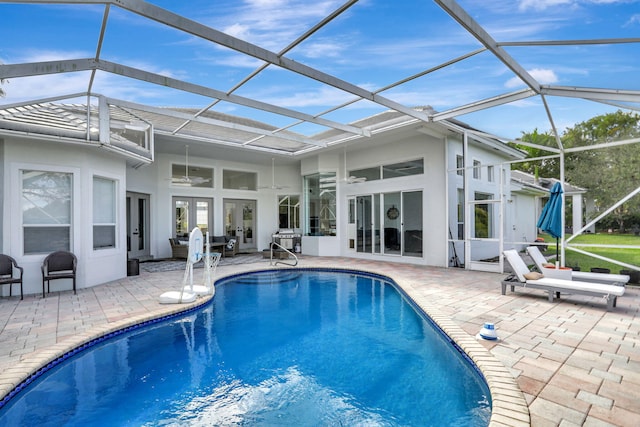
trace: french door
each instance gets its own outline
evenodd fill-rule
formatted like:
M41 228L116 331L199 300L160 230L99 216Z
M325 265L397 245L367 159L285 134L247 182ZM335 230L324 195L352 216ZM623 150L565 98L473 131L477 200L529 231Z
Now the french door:
M204 235L212 229L213 219L213 199L209 198L201 198L173 196L173 211L174 237L184 239L188 239L189 234L194 227L198 227Z
M226 235L236 238L236 242L240 251L251 251L257 249L256 210L256 200L232 199L224 199L224 225Z

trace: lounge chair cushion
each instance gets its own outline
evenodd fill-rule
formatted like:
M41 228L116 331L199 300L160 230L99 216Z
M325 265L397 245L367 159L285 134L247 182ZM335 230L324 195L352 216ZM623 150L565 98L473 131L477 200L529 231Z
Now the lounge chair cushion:
M530 280L536 280L540 279L544 277L542 273L536 272L530 272L523 275L525 279Z
M624 285L629 282L630 276L626 275L616 274L599 273L587 272L573 271L571 276L572 280L600 283L615 283ZM544 256L536 246L531 246L526 249L529 255L533 260L540 271L548 264ZM553 264L549 265L553 267Z
M570 293L573 291L577 293L585 293L583 291L587 291L591 293L597 293L605 295L620 296L624 295L626 287L609 284L588 282L548 278L543 278L536 280L527 280L527 285L538 285L547 287Z

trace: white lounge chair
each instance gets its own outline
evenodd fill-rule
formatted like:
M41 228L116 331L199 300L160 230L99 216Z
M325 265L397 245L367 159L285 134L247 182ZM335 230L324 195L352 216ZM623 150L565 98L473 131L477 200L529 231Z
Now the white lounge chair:
M544 290L548 292L548 298L551 303L554 299L554 295L559 298L561 292L599 297L606 301L608 311L612 310L616 305L617 297L623 295L626 287L610 284L558 279L545 277L541 273L535 272L531 272L516 250L504 250L503 254L513 269L514 273L501 282L502 291L502 295L506 295L506 287L510 286L512 292L515 292L515 286L520 286L528 288Z
M577 280L586 282L605 283L624 285L629 282L631 276L618 274L596 273L592 272L572 271L571 276L572 280ZM536 265L538 271L544 274L545 266L548 262L537 246L530 246L525 249Z

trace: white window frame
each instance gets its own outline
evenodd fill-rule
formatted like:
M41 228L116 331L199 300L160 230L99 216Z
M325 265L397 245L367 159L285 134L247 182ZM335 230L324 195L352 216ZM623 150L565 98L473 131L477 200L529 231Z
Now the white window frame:
M26 256L40 256L43 254L53 252L45 248L40 251L25 253L25 228L34 228L45 227L49 228L58 226L67 228L69 234L68 247L58 249L73 251L74 243L74 221L75 215L74 208L77 195L77 174L70 170L66 169L51 167L44 167L41 165L16 165L15 177L19 184L20 191L15 194L17 199L15 204L17 213L19 219L17 223L20 224L20 231L19 235L20 243L20 253ZM69 222L62 224L25 224L24 219L23 201L24 199L24 173L29 171L47 173L52 173L69 175L70 183Z
M459 176L464 176L464 156L462 155L457 154L456 157L456 174Z
M480 161L478 160L473 160L473 178L477 180L481 180L482 179L482 175L481 171L482 165Z
M493 165L489 165L488 167L487 165L487 181L490 182L494 182L495 180L495 169Z
M117 211L118 203L117 204L118 196L118 183L115 179L98 175L92 175L92 200L93 204L92 223L92 230L93 242L92 247L94 251L101 250L114 249L118 247L118 209ZM96 212L96 190L95 183L96 179L111 182L113 193L113 197L111 205L113 222L101 222L96 220L96 216L98 212ZM96 236L96 227L113 227L113 246L104 246L96 247L95 234Z

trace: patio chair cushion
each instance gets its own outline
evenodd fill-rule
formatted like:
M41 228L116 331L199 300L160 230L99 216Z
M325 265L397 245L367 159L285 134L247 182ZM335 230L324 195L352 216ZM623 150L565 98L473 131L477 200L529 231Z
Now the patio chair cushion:
M571 275L572 280L576 280L588 282L601 283L615 283L623 285L629 282L631 276L619 274L599 273L591 272L573 271ZM545 271L542 269L548 266L553 267L554 265L547 262L546 259L537 246L530 246L525 249L534 262L539 271Z
M544 277L542 273L536 272L530 272L525 274L524 275L525 279L530 280L536 280L540 279Z

